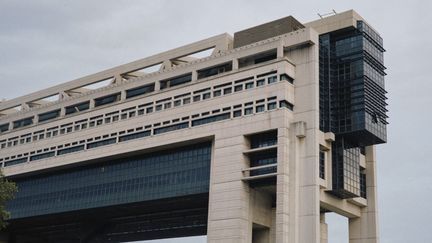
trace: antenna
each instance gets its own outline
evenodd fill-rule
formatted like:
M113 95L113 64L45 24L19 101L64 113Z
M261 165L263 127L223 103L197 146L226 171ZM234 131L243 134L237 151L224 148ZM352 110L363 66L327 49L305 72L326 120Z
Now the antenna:
M317 14L321 19L328 16L335 15L338 13L333 9L332 8L332 12L322 14L318 13Z

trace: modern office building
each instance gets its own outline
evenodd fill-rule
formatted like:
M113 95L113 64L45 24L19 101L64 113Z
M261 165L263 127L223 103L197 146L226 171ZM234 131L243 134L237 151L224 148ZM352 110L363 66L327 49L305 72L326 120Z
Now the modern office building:
M379 241L377 201L375 145L386 142L386 92L384 88L383 43L378 33L354 11L349 11L302 24L291 16L235 33L233 37L228 34L223 34L17 98L0 102L0 162L6 176L17 183L20 192L6 207L11 213L10 225L2 234L12 242L115 242L199 235L207 235L207 241L213 243L327 243L326 213L333 212L349 218L349 243L375 243ZM198 58L196 53L210 53L205 57Z

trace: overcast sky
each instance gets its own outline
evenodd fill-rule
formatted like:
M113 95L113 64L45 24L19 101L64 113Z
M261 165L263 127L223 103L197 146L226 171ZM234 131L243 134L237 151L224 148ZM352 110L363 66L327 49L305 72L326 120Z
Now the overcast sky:
M225 32L230 33L282 17L292 15L302 22L307 22L318 18L317 13L326 13L334 9L339 12L353 8L378 30L383 37L386 50L385 63L388 68L386 81L389 108L388 144L378 146L378 175L381 243L432 243L431 221L432 213L432 144L431 140L432 82L428 74L432 65L432 27L432 1L425 0L393 1L364 0L358 1L341 0L299 1L272 1L268 0L226 1L185 0L179 1L148 0L142 1L53 1L35 1L0 0L0 98L9 99L154 54L169 49ZM329 221L331 243L346 243L346 221L331 217ZM184 240L195 243L206 241L202 238Z

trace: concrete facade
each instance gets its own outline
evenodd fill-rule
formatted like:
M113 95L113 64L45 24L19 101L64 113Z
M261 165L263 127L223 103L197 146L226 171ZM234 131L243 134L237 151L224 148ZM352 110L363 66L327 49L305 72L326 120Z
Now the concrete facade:
M153 151L203 140L212 141L212 153L209 195L207 235L208 242L215 243L326 243L328 238L325 214L331 211L349 218L349 243L379 243L375 149L374 145L366 147L365 155L361 155L362 165L366 170L367 198L341 199L328 192L332 190L331 150L335 135L330 132L321 132L319 125L319 35L341 29L357 27L356 22L363 19L353 11L349 11L304 24L304 28L299 29L250 44L233 48L233 38L226 33L182 47L27 95L0 103L0 127L6 123L7 128L0 135L0 162L5 175L12 178L36 174L100 161L108 157ZM272 149L277 149L277 165L267 165L276 168L276 172L253 176L250 159L253 154ZM277 131L277 144L261 148L251 148L250 136L269 131ZM230 118L194 127L193 120L214 116L225 111L230 113ZM153 131L152 135L144 138L121 142L119 137L142 130ZM128 98L128 91L144 85L154 85L154 91L134 97ZM231 70L217 70L218 74L202 77L202 70L226 63L232 65ZM177 124L182 121L188 123L188 128L155 134L156 129ZM173 87L165 81L185 74L191 74L191 80ZM97 105L97 98L119 93L119 99L108 105ZM88 144L110 138L115 139L115 143L88 150ZM69 106L89 101L88 109L67 114ZM320 178L319 151L325 151L325 179ZM209 57L198 59L188 55L211 48L215 48ZM60 155L59 150L85 144L85 150ZM252 182L275 177L275 184L263 186L250 186ZM90 90L84 86L103 80L110 80L106 87ZM40 122L41 114L59 109L59 116ZM16 128L15 122L31 117L31 124ZM158 72L146 73L140 69L160 64ZM255 61L265 53L273 57L261 62ZM44 98L57 95L59 100L46 102ZM51 157L32 159L39 155L52 153ZM119 118L116 122L111 114L118 111ZM263 79L266 84L258 86L257 82ZM241 110L241 116L233 115L236 110ZM245 86L253 81L253 87ZM281 106L288 103L294 107ZM150 106L154 112L147 112ZM252 107L252 113L245 111ZM275 100L277 108L272 106ZM220 90L220 96L215 94Z

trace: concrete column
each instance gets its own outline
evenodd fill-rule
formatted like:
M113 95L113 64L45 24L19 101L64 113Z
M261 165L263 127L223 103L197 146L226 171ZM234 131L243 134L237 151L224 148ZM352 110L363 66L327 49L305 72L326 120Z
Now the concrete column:
M325 219L325 215L323 212L320 216L320 232L321 234L320 239L320 243L328 243L328 226Z
M250 205L250 190L249 185L241 180L243 176L242 169L248 167L248 163L242 152L249 148L243 135L237 134L233 131L220 131L215 137L211 165L209 204L208 229L207 234L207 242L212 243L252 243L252 226L249 209Z
M239 67L239 62L237 58L234 58L232 62L232 68L233 70L237 70Z
M196 81L198 78L198 74L196 70L193 70L192 73L192 79L191 77L192 82Z
M289 152L290 140L289 138L290 132L288 128L279 128L278 131L278 150L277 159L278 163L277 172L278 172L276 186L276 211L275 234L275 243L285 243L289 242L290 230L290 207L292 201L292 205L295 205L295 198L290 198L289 191L290 193L289 167L290 163Z
M377 197L376 174L376 167L375 146L367 146L366 149L366 171L367 203L368 207L362 208L360 218L355 218L349 219L349 243L378 243L379 241L378 213L377 206Z

